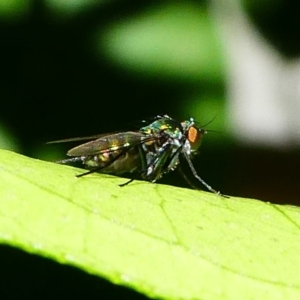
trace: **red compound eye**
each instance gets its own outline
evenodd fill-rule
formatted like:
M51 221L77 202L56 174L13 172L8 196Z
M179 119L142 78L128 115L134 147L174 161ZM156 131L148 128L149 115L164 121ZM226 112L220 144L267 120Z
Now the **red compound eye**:
M188 130L188 137L187 137L190 143L195 143L196 140L200 138L198 136L198 132L197 128L196 128L192 126L192 128L191 126Z
M203 136L206 132L204 130L200 129L196 128L198 127L191 126L188 130L187 134L187 138L191 145L192 151L196 151L200 146L202 141Z

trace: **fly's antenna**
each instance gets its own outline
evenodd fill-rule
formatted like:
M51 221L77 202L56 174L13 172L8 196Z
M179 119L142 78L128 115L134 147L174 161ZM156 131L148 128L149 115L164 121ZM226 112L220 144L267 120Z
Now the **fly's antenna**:
M206 128L209 124L213 123L213 122L218 116L219 115L215 115L212 119L203 125L200 125L200 123L196 121L195 120L195 124L201 128ZM209 129L204 129L209 133L214 133L223 134L223 132L215 130Z
M204 128L206 127L210 124L216 119L218 115L215 115L212 119L205 124L204 125L200 125L199 122L195 121L195 122L199 127Z

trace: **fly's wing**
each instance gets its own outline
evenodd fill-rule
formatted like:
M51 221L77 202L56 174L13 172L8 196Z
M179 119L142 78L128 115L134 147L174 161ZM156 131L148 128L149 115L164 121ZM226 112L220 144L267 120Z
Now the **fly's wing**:
M105 135L93 141L88 142L78 146L68 151L67 155L75 157L80 156L91 156L103 153L112 153L110 152L120 151L131 148L135 146L156 139L152 136L147 136L141 133L137 132L122 132L118 133L109 135Z
M104 136L106 136L109 134L99 134L97 135L82 137L80 137L70 138L58 140L48 142L45 144L65 143L68 142L80 141L89 140L93 140L98 139Z

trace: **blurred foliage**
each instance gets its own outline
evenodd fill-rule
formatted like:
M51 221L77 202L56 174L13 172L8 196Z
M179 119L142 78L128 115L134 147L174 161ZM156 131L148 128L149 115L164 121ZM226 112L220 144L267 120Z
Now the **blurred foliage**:
M300 25L299 2L296 0L265 0L261 1L245 0L241 1L249 16L252 20L259 31L280 53L288 58L294 58L299 56L300 52L300 47L299 30Z
M106 29L104 33L100 30L100 40L99 47L100 52L104 51L107 56L117 63L133 72L137 71L142 75L146 74L155 77L160 77L173 78L190 82L197 82L209 79L216 82L221 82L224 77L221 47L216 31L213 25L206 7L193 4L188 2L179 4L175 3L162 4L151 7L141 13L126 18L112 24Z
M73 16L73 15L82 13L85 9L90 9L95 6L96 7L108 1L102 0L96 0L98 1L92 0L44 0L47 7L51 11L55 14L54 15L60 18L65 18L69 16Z
M181 120L191 116L203 123L196 107L203 99L219 103L217 111L211 111L210 119L216 115L224 106L223 64L221 46L209 15L205 2L163 2L158 5L150 3L94 1L32 1L26 4L30 8L27 18L14 25L5 20L16 16L6 8L7 17L0 19L0 34L5 46L1 50L1 55L4 59L1 75L2 88L0 94L4 104L0 116L16 133L27 154L36 155L37 151L36 147L48 140L66 137L93 134L108 131L139 128L134 124L143 119L165 113Z
M16 22L23 18L25 16L29 14L31 7L31 0L0 0L0 23L2 21L1 20L5 20L7 22Z

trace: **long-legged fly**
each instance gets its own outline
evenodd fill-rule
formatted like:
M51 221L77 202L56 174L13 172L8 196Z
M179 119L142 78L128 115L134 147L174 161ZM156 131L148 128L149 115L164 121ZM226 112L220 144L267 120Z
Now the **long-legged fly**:
M148 125L141 128L137 131L129 131L88 137L67 139L50 142L55 143L88 140L90 141L73 148L66 153L71 157L56 162L60 163L68 163L80 161L90 170L76 176L80 177L95 172L111 173L112 174L133 173L137 174L141 178L151 182L155 182L165 174L178 168L189 185L196 188L182 171L180 167L180 160L185 159L194 177L208 190L217 194L221 194L203 180L197 173L193 165L191 160L198 151L202 141L203 137L207 132L205 129L197 127L193 118L180 122L166 115L158 116ZM123 186L135 180L131 179L120 186Z

